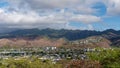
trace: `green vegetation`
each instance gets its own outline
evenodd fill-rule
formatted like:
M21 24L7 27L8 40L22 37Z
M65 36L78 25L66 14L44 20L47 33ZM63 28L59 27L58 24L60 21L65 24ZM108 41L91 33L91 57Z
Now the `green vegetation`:
M88 52L87 54L89 57L89 59L99 61L104 68L119 68L120 66L120 49L119 48L116 48L112 49L96 49L96 51L94 52ZM98 50L100 51L97 51Z
M61 47L63 48L58 48L51 50L53 49L39 48L32 48L10 49L8 48L4 49L0 49L1 51L0 68L120 68L120 48L101 48L89 49L91 48L85 49L87 48L83 49L73 49L67 48ZM20 52L18 51L24 52L24 50L26 54L20 55L22 54L17 55L13 52ZM56 54L59 57L55 58ZM6 52L6 54L3 53ZM50 58L51 56L52 58L52 59ZM43 59L46 58L48 59ZM57 60L58 59L60 60Z
M66 68L101 68L102 67L98 61L88 60L74 60L70 61L67 65Z
M52 61L48 60L43 61L37 58L28 58L30 59L26 58L22 58L16 59L10 58L8 59L1 59L0 62L0 68L62 68L62 65L60 64L54 64Z

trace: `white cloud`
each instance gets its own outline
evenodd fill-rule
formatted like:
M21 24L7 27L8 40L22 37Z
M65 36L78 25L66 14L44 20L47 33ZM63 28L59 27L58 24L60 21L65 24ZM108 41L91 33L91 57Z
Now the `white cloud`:
M85 1L83 0L50 0L52 1L46 0L23 0L22 3L24 1L25 2L30 6L33 8L42 9L40 8L47 9L60 8L67 8L72 7L76 5L81 4ZM33 7L33 5L34 5L34 6Z
M65 9L65 8L75 11L73 12L87 13L87 14L96 12L96 9L91 8L92 4L97 3L95 2L99 2L99 0L88 0L90 1L86 0L50 0L52 1L46 0L8 0L12 6L15 6L20 9L24 7L24 8L28 9L28 8L33 10L38 11L42 9L43 10L48 10L61 9Z
M81 27L78 29L85 30L95 30L93 26L90 24L85 25L87 26Z
M73 26L69 26L69 24L71 21L74 22L86 23L87 24L99 22L101 21L101 18L97 16L93 15L92 14L96 12L96 9L91 8L92 4L93 4L100 1L98 0L67 0L36 0L6 0L9 4L9 6L0 9L0 26L4 27L15 28L54 28L58 29L63 28L71 28L78 29ZM92 28L91 26L88 27ZM68 26L70 27L67 27Z
M94 27L90 24L88 24L88 30L94 30Z
M1 20L0 24L3 25L16 28L18 27L18 28L22 27L21 28L25 27L23 28L27 27L26 28L34 27L38 27L41 28L39 26L47 27L51 27L49 26L54 27L51 25L55 25L60 24L58 25L63 24L63 26L66 22L66 21L63 16L52 14L51 14L44 16L40 16L38 13L34 12L29 12L25 14L25 13L16 12L12 12L8 13L10 12L6 13L3 9L0 9L0 22Z
M85 23L89 23L87 24L91 23L94 23L102 21L101 20L101 18L96 16L90 15L76 15L71 17L71 21L80 22Z
M104 3L106 4L107 8L107 14L110 15L120 15L120 0L105 0Z
M88 23L92 23L99 22L101 20L100 17L95 16L91 15L85 15L75 14L70 12L66 12L63 10L62 10L59 12L55 12L50 14L44 15L40 15L36 12L31 12L33 11L25 13L13 11L14 12L5 12L5 10L4 9L0 9L0 25L11 28L54 28L58 29L62 28L66 28L67 26L66 24L72 21L75 22L86 23L90 24Z

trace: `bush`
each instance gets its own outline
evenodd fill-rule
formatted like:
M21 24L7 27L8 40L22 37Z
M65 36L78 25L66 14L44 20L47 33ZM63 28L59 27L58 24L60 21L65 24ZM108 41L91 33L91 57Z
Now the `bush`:
M120 58L120 49L118 48L119 49L115 48L117 49L100 49L100 52L90 52L87 54L89 57L89 59L94 60L95 62L95 60L100 62L103 67L106 68L120 68L120 60L119 62Z
M85 60L73 60L67 64L66 67L67 68L101 68L101 66L99 62L97 61Z
M15 60L16 59L10 58L6 60L4 59L0 61L3 63L0 63L0 68L63 68L61 66L63 65L59 64L53 64L52 61L48 60L47 60L44 62L37 58L33 58L32 60L27 58L23 58Z

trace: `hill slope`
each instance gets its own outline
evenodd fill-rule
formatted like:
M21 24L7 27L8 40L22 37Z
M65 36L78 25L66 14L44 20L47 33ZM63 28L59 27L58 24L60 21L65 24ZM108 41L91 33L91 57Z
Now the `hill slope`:
M15 38L21 38L25 39L26 38L30 40L33 40L40 37L48 37L50 41L52 39L57 39L64 38L70 41L80 40L83 39L93 36L100 36L106 39L112 43L109 45L114 46L115 46L119 47L120 45L120 31L115 31L117 30L110 29L103 31L97 31L83 30L67 30L63 29L59 30L49 29L49 28L47 29L41 29L43 30L35 29L26 29L13 31L8 33L0 34L0 38L2 39L4 38L8 39Z

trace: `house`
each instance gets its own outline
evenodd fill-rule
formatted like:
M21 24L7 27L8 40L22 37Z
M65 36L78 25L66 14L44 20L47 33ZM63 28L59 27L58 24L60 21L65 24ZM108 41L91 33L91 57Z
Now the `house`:
M61 60L60 56L57 54L47 54L49 55L45 55L40 58L42 60L49 60L56 61Z

